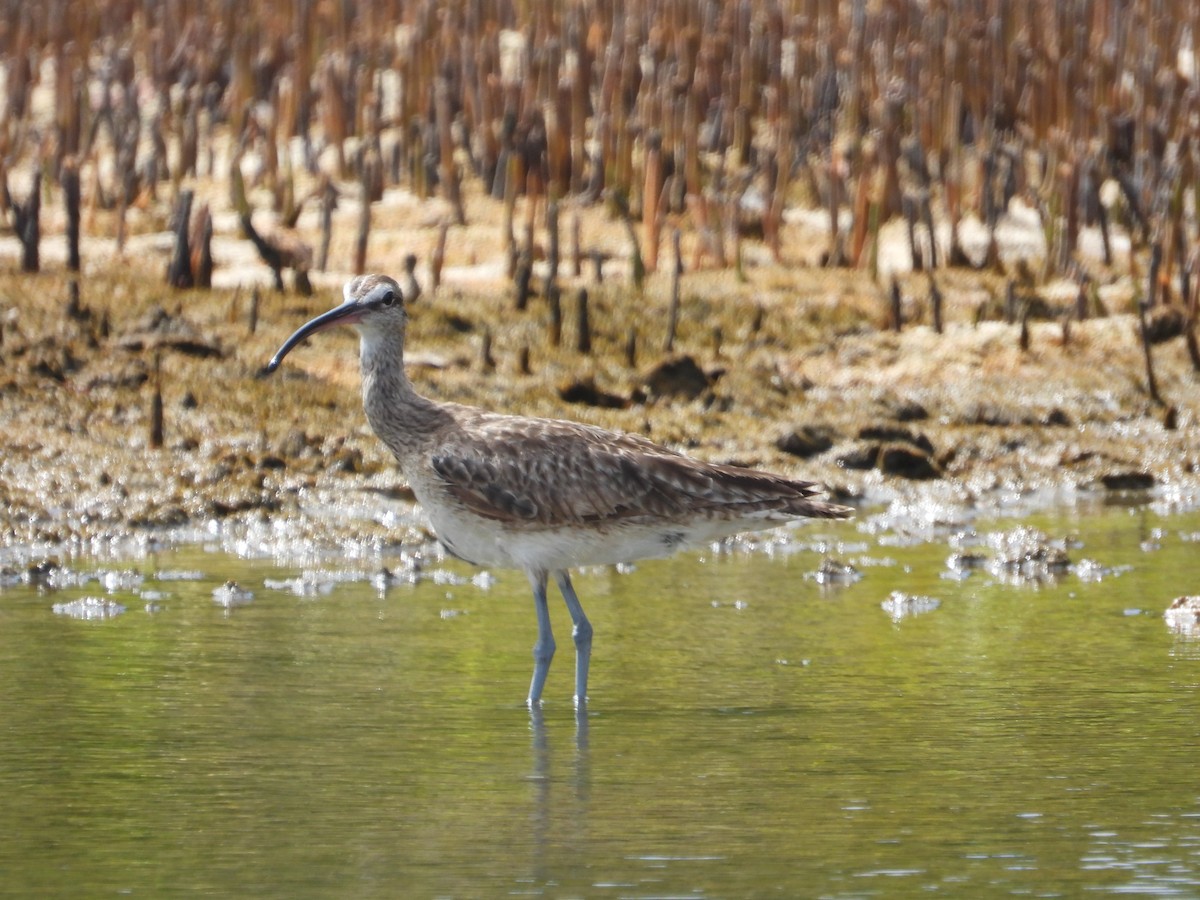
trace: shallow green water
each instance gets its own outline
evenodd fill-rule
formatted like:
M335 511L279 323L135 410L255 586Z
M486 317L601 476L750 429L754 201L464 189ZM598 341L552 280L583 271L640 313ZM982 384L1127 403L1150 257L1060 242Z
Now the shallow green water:
M1116 510L1038 518L1050 537L1078 536L1070 557L1132 568L1094 583L1069 574L1056 584L1005 584L985 572L947 580L945 541L906 546L826 524L795 533L801 543L823 534L847 543L835 554L865 573L858 583L829 589L806 577L822 560L815 550L686 555L616 571L583 572L575 582L597 632L589 715L578 720L570 704L572 656L566 610L552 604L560 647L540 716L523 709L535 625L524 577L503 571L491 588L431 582L379 591L359 578L307 599L263 584L301 571L188 548L124 564L148 576L140 586L107 593L96 582L57 592L16 584L0 592L0 893L9 896L515 896L664 897L990 895L1078 896L1089 891L1200 896L1200 641L1170 631L1160 614L1174 596L1200 592L1200 514L1161 518L1143 510ZM112 620L84 621L53 613L52 605L87 595L111 597L129 608ZM940 608L895 622L879 605L896 588L941 600ZM231 577L255 592L253 602L229 611L214 603L211 591ZM113 564L73 559L75 569L113 569ZM980 533L1017 523L975 523Z

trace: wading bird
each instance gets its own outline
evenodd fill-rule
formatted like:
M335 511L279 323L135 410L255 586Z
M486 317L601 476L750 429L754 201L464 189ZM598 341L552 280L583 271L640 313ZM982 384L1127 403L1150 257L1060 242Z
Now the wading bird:
M468 406L439 402L419 395L406 375L403 359L407 319L406 292L390 277L369 273L346 283L343 303L306 323L287 339L265 368L272 373L291 350L311 335L336 325L353 324L359 332L364 408L371 427L395 457L437 535L450 553L476 565L521 568L532 586L538 627L528 704L538 706L555 648L547 604L548 577L556 581L574 624L576 705L585 705L593 631L570 581L568 569L582 565L611 564L667 555L683 545L711 541L743 531L765 529L803 517L844 518L851 510L816 498L820 487L769 473L699 461L636 436L567 421L499 414Z

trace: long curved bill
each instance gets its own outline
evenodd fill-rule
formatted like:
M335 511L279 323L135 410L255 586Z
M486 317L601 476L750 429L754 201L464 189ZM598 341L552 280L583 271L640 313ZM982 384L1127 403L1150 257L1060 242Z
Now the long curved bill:
M274 372L288 353L308 337L323 330L342 324L353 324L360 321L366 310L356 301L348 301L310 320L291 335L278 350L264 368L264 372L268 374Z

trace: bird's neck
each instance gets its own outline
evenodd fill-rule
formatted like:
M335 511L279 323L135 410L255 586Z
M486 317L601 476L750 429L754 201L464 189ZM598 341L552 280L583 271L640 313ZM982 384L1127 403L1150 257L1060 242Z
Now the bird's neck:
M446 414L435 402L417 393L405 371L403 356L403 333L364 335L361 346L361 366L363 382L363 404L371 427L402 464L419 452L424 444L446 419Z

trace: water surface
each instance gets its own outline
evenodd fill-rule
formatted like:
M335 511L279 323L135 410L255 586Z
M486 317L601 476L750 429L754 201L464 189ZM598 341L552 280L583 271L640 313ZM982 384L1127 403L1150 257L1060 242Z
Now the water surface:
M457 583L476 572L447 562L444 576L380 590L367 577L389 559L321 562L306 596L278 585L306 568L185 547L131 561L71 559L69 567L105 578L54 591L19 582L0 590L0 894L33 895L541 896L642 897L997 895L1077 896L1086 891L1200 896L1200 641L1167 628L1161 613L1179 593L1200 593L1200 514L1161 518L1142 508L1041 515L1032 523L1065 543L1073 563L1088 558L1116 571L1103 578L1013 583L985 571L948 579L946 538L917 543L825 522L786 535L768 551L705 551L638 565L633 571L591 570L576 576L577 588L596 630L589 713L578 718L570 703L572 655L566 610L551 602L560 647L540 715L522 709L534 632L532 602L521 574L496 571L494 583ZM87 596L121 602L127 612L99 621L56 614L52 607ZM831 588L813 579L825 550L860 569L862 580ZM936 610L895 619L880 606L894 589L939 600ZM250 602L227 609L212 594L230 578L254 593ZM973 524L980 536L1019 524L1008 521Z

